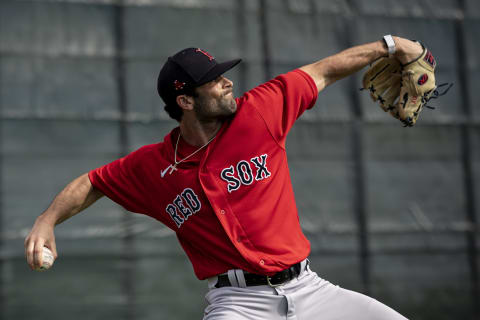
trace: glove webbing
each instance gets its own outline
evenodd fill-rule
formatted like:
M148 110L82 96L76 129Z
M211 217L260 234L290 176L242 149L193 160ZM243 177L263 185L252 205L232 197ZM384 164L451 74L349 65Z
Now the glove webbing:
M418 117L419 109L420 111L422 107L425 107L431 109L435 109L435 107L427 105L426 105L431 99L435 99L446 94L453 85L453 83L444 83L439 85L432 91L434 92L426 92L422 97L422 102L419 106L417 110L413 113L414 117ZM409 127L413 126L413 122L411 118L409 116L408 118L404 120L400 120L404 123L404 127ZM408 94L405 94L403 98L403 104L405 105L408 100ZM442 92L440 92L436 89L446 86L447 85L449 86Z

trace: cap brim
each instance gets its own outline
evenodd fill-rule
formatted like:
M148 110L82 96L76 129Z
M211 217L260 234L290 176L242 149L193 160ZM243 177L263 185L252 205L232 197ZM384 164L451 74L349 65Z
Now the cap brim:
M197 84L197 86L199 86L206 83L214 80L218 77L234 67L241 62L241 59L236 59L232 60L221 63L218 64L209 71Z

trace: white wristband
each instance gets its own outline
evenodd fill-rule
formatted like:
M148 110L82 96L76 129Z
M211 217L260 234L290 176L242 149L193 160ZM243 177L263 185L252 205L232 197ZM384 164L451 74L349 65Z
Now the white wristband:
M392 36L390 35L385 35L383 38L387 46L388 50L389 57L390 57L394 54L396 50L395 43Z

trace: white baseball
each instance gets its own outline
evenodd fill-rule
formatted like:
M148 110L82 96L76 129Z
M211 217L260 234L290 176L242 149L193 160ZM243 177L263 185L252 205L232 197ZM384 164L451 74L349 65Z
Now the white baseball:
M49 248L45 247L43 247L42 258L42 265L41 267L36 269L38 271L44 271L48 269L53 265L54 261L54 259L53 254Z

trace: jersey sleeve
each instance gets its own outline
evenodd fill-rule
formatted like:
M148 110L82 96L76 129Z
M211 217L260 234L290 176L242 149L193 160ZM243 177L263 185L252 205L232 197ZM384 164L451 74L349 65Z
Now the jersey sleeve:
M141 149L131 153L126 156L89 172L89 178L93 186L98 189L109 198L131 212L147 214L149 206L149 201L147 193L142 182L142 177L143 173L141 165L142 155Z
M251 90L239 99L239 103L254 106L261 115L274 138L284 147L286 136L296 120L302 115L305 110L313 107L316 101L318 93L315 83L309 75L300 69L296 69L288 73L279 76Z

